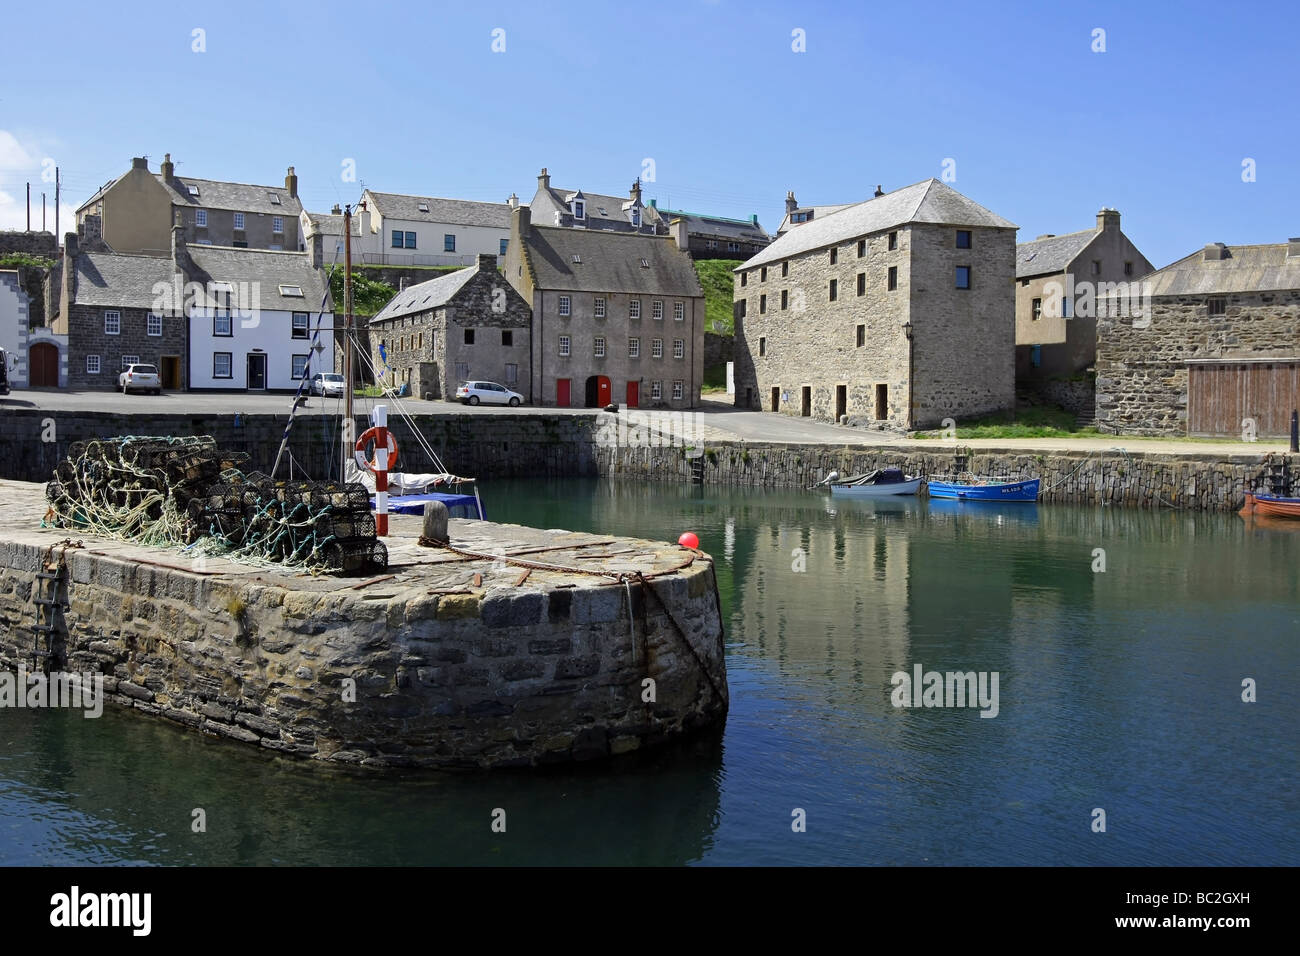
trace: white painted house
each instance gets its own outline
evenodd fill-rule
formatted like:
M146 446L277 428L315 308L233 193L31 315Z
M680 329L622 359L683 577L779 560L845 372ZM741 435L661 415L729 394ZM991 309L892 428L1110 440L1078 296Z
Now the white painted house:
M313 263L312 252L281 252L208 246L189 246L192 269L185 272L203 288L186 302L189 321L189 386L191 390L246 391L293 391L316 371L331 371L334 366L333 314L321 270Z
M504 257L508 248L511 212L519 205L518 197L512 195L504 204L375 192L365 189L362 198L366 205L360 239L361 250L359 258L354 248L354 261L370 264L407 265L475 265L479 253Z
M11 388L46 387L65 387L67 378L67 337L57 335L47 326L30 327L30 299L22 284L22 276L18 270L0 270L0 349L4 350L8 383Z

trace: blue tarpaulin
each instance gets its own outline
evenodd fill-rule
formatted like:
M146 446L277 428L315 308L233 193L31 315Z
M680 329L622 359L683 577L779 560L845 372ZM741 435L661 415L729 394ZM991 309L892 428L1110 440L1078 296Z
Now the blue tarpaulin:
M423 514L425 504L434 501L441 501L446 505L450 517L461 518L479 518L479 502L475 495L430 492L425 494L389 497L389 513L394 514ZM375 500L371 497L371 508L375 508Z

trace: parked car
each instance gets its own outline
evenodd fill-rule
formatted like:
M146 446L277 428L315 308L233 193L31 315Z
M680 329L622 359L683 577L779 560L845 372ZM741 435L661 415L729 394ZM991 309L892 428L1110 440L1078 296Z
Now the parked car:
M157 367L151 364L131 364L119 376L119 386L125 394L133 390L156 394L161 394L161 381Z
M310 381L310 394L328 397L342 397L345 390L345 381L343 375L336 373L323 373L317 372Z
M4 349L0 347L0 395L8 395L10 390L8 378L8 356Z
M523 400L523 396L495 383L480 381L467 381L457 389L456 398L464 404L477 405L481 403L519 406Z

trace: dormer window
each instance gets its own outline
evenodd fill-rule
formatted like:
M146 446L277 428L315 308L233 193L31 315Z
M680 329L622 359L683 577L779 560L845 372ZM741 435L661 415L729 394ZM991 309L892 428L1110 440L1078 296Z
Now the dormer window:
M631 220L633 225L639 227L641 224L641 217L639 209L633 207Z
M585 219L585 203L581 200L574 200L573 205L573 215L575 219Z
M427 213L430 211L427 203L422 202L418 204L418 211L423 213Z
M282 204L281 199L279 195L274 193L269 193L268 195L270 204L280 205Z

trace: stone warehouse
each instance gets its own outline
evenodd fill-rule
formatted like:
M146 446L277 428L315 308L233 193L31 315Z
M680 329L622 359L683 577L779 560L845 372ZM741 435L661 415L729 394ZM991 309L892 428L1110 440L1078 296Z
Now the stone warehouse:
M944 418L968 418L1012 408L1014 401L1014 329L1008 318L1014 309L1015 225L933 178L801 223L735 270L736 404L741 407L891 429L939 427Z
M1214 243L1144 278L1142 306L1110 298L1102 315L1099 303L1096 415L1102 431L1140 435L1226 436L1249 439L1287 435L1292 410L1300 407L1300 237L1285 243L1237 246Z
M705 307L703 292L692 260L684 250L685 229L678 229L675 237L622 232L532 225L529 208L515 210L505 276L532 308L532 403L545 405L599 407L621 402L630 407L686 408L698 405L703 374Z
M531 312L529 305L497 271L495 255L479 254L476 267L461 270L403 289L369 322L371 361L385 387L408 386L413 394L427 399L452 399L459 384L471 379L487 379L526 396L530 394Z

